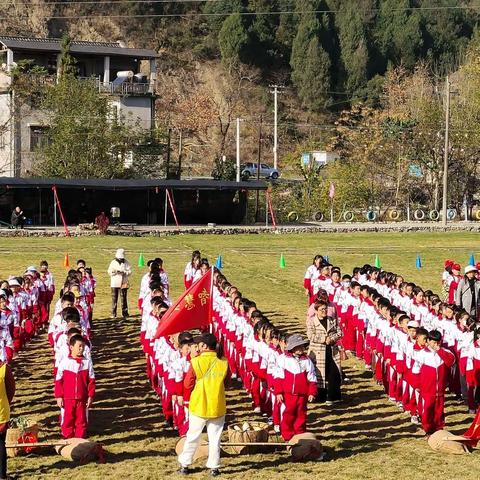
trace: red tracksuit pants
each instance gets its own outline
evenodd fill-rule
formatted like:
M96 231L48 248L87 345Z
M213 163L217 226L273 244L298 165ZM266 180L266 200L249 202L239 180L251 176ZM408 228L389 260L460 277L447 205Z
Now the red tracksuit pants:
M61 428L62 434L65 439L74 438L87 438L87 432L88 416L87 412L86 401L68 399L64 399L64 406L61 412Z
M287 393L283 393L284 402L281 408L281 421L280 426L281 434L285 441L289 441L294 435L300 434L306 432L307 410L307 405L308 397L305 395L295 395Z
M444 395L436 395L438 396L432 395L422 396L423 409L421 414L422 426L424 430L428 435L444 428L445 423L444 410Z
M179 436L182 437L186 435L188 431L189 423L189 419L188 402L182 406L175 401L173 404L173 414L174 424L176 425Z

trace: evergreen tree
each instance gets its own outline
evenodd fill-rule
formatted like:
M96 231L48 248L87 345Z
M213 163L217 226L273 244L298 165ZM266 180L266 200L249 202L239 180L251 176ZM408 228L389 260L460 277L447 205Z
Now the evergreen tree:
M367 26L364 12L360 10L357 0L345 0L342 5L336 17L336 24L338 31L340 46L342 65L345 75L344 87L350 92L355 92L366 85L368 78L369 50L367 34Z
M244 25L242 16L237 13L226 18L218 35L218 41L222 59L223 62L228 65L244 60L249 42L249 35Z
M290 63L292 70L292 80L297 89L299 97L306 108L313 111L317 111L329 104L331 100L329 92L331 88L331 60L329 55L322 45L321 41L327 34L326 30L323 25L325 19L309 12L320 10L322 2L301 1L297 5L300 16L297 33L293 42Z
M418 59L423 47L422 21L419 12L410 10L414 5L412 0L383 0L380 5L380 11L376 20L375 38L378 50L383 58L383 64L378 66L379 73L384 73L389 62L395 65L403 64L408 70L413 68Z
M207 18L207 20L210 30L214 35L218 35L222 27L225 20L228 16L227 14L232 14L238 12L245 12L245 1L239 0L220 0L212 2L206 2L204 8L204 13L213 14Z
M250 39L250 47L249 58L252 63L261 67L265 67L269 65L276 54L275 33L278 27L278 15L265 15L261 14L254 17L249 29ZM278 11L278 7L277 2L269 0L250 0L248 7L249 11L254 12L269 12Z

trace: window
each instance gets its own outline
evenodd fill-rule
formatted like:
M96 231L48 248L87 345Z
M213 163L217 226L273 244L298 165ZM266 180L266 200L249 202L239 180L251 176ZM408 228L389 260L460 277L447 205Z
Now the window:
M49 142L48 134L49 130L49 127L43 126L30 126L30 151L32 152L39 148L46 146Z

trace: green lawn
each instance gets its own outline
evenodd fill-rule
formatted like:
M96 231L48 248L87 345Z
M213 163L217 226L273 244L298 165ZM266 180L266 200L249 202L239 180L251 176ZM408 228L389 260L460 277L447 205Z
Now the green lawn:
M72 477L84 479L109 478L147 479L176 478L176 463L173 451L176 439L175 433L163 430L158 402L146 383L143 360L138 340L139 318L134 316L121 325L109 319L109 288L106 268L117 247L124 247L134 267L141 252L147 258L159 255L165 260L174 298L182 291L183 269L192 250L199 249L212 261L219 253L223 257L224 273L276 323L288 329L302 330L306 305L302 287L303 274L315 253L329 255L331 262L349 272L356 264L373 263L375 254L379 255L383 267L403 274L426 288L438 290L444 258L453 258L464 265L473 252L480 258L478 233L356 233L352 234L203 236L184 235L161 238L125 238L119 237L58 239L52 238L0 239L0 278L21 272L22 268L46 258L49 262L58 284L65 274L62 257L68 252L72 263L81 256L91 265L98 280L94 346L98 393L91 415L91 436L104 444L107 451L107 464L76 466L49 452L10 460L10 472L21 478L67 479ZM397 408L392 406L355 360L349 360L345 367L353 381L345 387L345 402L334 409L313 406L310 416L311 429L320 436L327 447L331 461L323 463L292 464L283 453L225 458L225 478L240 478L253 473L255 478L266 479L278 474L288 478L375 479L401 476L405 480L435 475L443 479L479 479L480 463L476 453L465 457L443 457L431 451L419 432ZM42 422L44 439L58 438L58 415L52 396L51 354L46 337L36 339L14 364L19 389L13 414L28 415ZM447 427L455 432L463 432L471 420L464 406L448 400ZM237 390L229 393L230 420L254 419L245 395ZM130 298L130 314L135 315L139 279L146 269L134 268ZM286 270L279 270L280 253L286 255ZM424 266L420 271L415 268L416 254L420 255ZM200 471L191 478L204 478L205 474Z

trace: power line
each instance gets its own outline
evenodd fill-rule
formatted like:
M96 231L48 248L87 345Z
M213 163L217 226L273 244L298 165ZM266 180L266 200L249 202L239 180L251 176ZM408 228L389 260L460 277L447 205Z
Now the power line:
M234 14L242 16L267 16L287 14L309 15L314 14L338 14L339 10L304 10L300 11L294 10L281 10L277 11L245 12L234 11L228 12L192 12L178 13L148 14L116 14L98 15L94 14L80 15L59 15L47 16L51 19L71 20L75 19L122 18L164 18L197 17L227 17ZM422 11L471 10L480 10L480 5L472 5L470 6L449 6L427 7L408 7L396 9L390 9L389 12ZM1 5L8 6L23 5L31 7L36 5L44 7L49 4L10 4L0 4ZM363 12L380 13L382 9L365 9ZM0 20L11 20L11 17L0 17ZM104 6L105 2L95 2L99 6ZM70 2L67 4L62 4L67 7L75 2ZM119 0L110 4L121 4ZM77 5L85 4L88 2L78 2ZM59 2L52 2L51 5L60 4ZM183 3L178 0L170 3ZM219 1L217 0L200 0L203 1ZM163 0L160 0L161 3L168 3ZM194 0L188 0L190 4ZM146 0L136 0L140 2Z
M103 6L107 4L122 6L126 4L179 4L206 3L216 3L224 0L102 0L98 1L92 0L82 0L66 1L56 0L50 2L46 0L45 3L21 2L14 1L8 2L0 2L0 6L16 6L23 5L31 7L34 6L59 5L68 7L74 5L90 5ZM478 5L461 5L439 6L420 6L402 7L390 9L387 12L422 11L462 10L475 10L480 9L480 4ZM265 14L296 13L330 13L334 14L339 13L339 10L329 9L321 9L323 10L305 11L284 11L264 12ZM382 8L371 8L369 9L361 9L362 12L383 12ZM250 14L250 12L231 12L222 14L229 15L233 13ZM295 0L291 0L293 4Z

